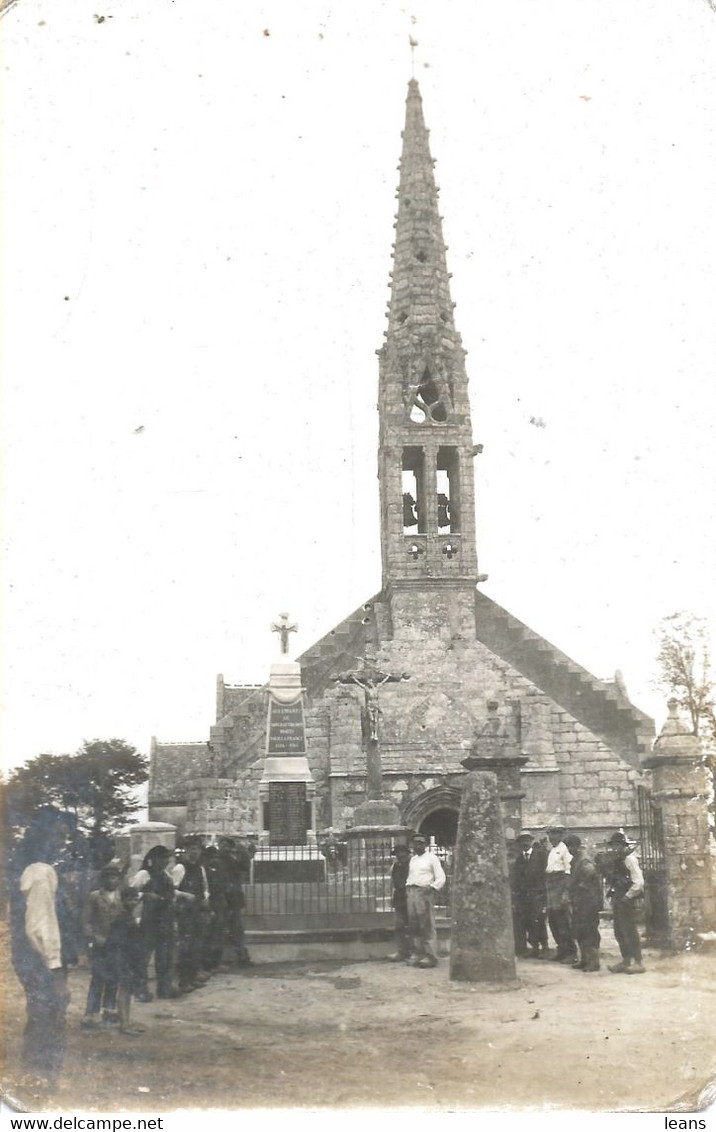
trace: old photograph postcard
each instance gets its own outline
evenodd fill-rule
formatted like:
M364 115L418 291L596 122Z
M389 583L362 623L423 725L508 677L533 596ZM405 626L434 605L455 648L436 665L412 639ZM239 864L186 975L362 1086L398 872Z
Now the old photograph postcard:
M270 1111L297 1124L369 1110L367 1119L491 1113L532 1121L568 1113L627 1113L700 1114L714 1099L716 914L714 819L716 564L716 8L711 0L513 0L512 4L216 0L5 0L0 6L4 119L2 282L4 614L2 1085L4 1112L169 1116Z

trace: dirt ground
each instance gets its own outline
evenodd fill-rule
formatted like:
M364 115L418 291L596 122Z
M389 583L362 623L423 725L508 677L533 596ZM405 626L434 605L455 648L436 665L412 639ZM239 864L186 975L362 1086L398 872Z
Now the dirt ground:
M2 1081L5 1100L28 1111L159 1112L182 1108L310 1107L332 1108L412 1106L437 1110L561 1108L618 1111L694 1111L711 1097L716 1076L716 954L701 952L668 956L646 953L647 973L638 976L612 975L605 968L589 976L552 962L518 961L518 982L510 988L450 982L447 958L434 970L421 970L379 960L340 966L324 964L258 965L247 972L223 969L204 988L178 1000L133 1005L133 1020L148 1027L145 1034L132 1038L107 1029L87 1033L79 1028L88 981L87 968L72 971L67 1054L63 1080L51 1093L23 1087L17 1053L24 1015L23 993L9 970L4 997L6 1057ZM613 945L602 960L616 961Z

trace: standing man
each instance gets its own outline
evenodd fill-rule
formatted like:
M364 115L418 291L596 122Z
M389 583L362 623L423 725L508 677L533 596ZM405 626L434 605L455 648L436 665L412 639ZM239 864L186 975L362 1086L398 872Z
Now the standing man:
M414 957L407 962L422 968L436 967L438 961L434 905L435 893L443 888L446 882L446 877L438 857L427 850L427 839L421 835L415 835L410 843L414 854L410 859L406 884L408 917Z
M199 837L193 835L185 838L181 845L184 851L183 861L174 867L172 877L176 890L177 958L177 979L181 993L187 993L201 986L209 976L202 972L201 965L204 924L209 900L209 887L206 873L201 863L203 845Z
M394 852L396 858L391 871L392 897L391 901L394 914L394 934L396 950L387 957L391 962L408 961L411 953L411 948L406 885L409 871L410 851L408 845L396 845Z
M19 872L12 886L11 925L13 966L26 994L26 1023L21 1058L25 1067L42 1084L53 1086L63 1066L67 1008L69 1001L66 965L77 960L76 955L69 955L67 945L73 934L63 920L55 865L67 840L70 829L66 815L50 806L38 809L28 827L14 859Z
M582 955L572 963L573 968L587 972L594 972L600 970L599 949L601 939L599 931L599 914L603 906L602 885L601 878L593 861L586 855L579 837L574 834L568 834L565 838L565 844L572 855L569 890L573 932Z
M513 922L516 956L544 959L548 953L548 946L546 922L546 889L545 874L547 862L547 854L535 841L533 834L528 830L522 830L516 840L516 855L510 870L510 880L512 892Z
M224 837L219 842L220 875L223 888L226 919L226 928L227 940L235 949L238 967L248 967L253 964L245 944L245 933L242 914L245 904L242 881L245 875L245 864L237 859L236 844L233 838Z
M570 963L577 957L577 950L571 928L569 898L569 883L571 855L563 839L565 832L565 826L555 825L548 829L548 838L552 847L548 854L545 878L546 882L546 898L547 917L557 948L553 961Z
M633 851L635 844L621 831L617 831L609 838L606 862L606 871L609 887L607 893L612 902L614 934L623 958L619 964L608 966L611 973L644 973L641 945L636 922L635 900L644 892L644 878L636 856Z

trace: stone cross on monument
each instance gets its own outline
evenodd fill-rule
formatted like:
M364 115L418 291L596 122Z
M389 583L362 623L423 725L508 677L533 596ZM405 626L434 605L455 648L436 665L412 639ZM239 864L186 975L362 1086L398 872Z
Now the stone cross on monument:
M341 673L334 678L337 684L357 686L364 691L365 709L364 707L365 732L367 737L366 752L366 791L368 799L379 799L382 795L382 768L378 743L379 737L379 719L381 712L379 704L379 689L387 682L401 682L410 678L408 673L395 674L385 673L363 657L357 657L363 666L359 671Z
M298 630L298 625L295 623L291 624L289 620L289 615L286 611L279 614L279 621L271 623L271 631L280 634L280 651L282 656L287 656L289 651L289 634Z

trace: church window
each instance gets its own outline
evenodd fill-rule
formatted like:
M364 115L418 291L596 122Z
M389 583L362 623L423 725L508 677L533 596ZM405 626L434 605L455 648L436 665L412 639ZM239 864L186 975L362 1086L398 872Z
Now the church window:
M424 414L424 419L443 422L447 419L447 413L439 391L426 366L423 378L414 395L413 408L416 408ZM411 410L411 421L417 419Z
M438 451L436 472L438 528L442 533L455 533L460 530L459 517L459 462L457 449L448 447L440 447Z
M422 448L408 447L403 450L402 465L402 491L403 531L407 534L421 533L425 531L424 483L424 456Z
M427 253L423 250L421 250L416 253L416 259L421 263L425 263L427 260Z

